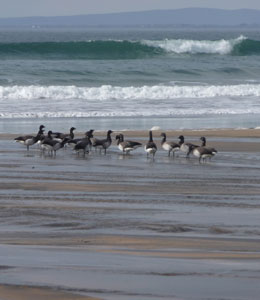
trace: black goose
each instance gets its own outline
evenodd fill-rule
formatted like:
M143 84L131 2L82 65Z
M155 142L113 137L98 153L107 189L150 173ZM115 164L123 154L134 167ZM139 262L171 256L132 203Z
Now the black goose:
M43 152L47 150L49 151L45 145L44 147L44 144L48 144L49 141L53 141L52 131L50 131L52 130L48 131L47 136L43 135L41 137L39 141L38 141L40 148Z
M189 157L190 153L192 152L194 148L198 147L200 146L190 143L185 143L184 140L184 136L182 135L178 137L180 141L179 140L180 151L184 152L185 154L186 152L186 157Z
M171 152L172 152L174 157L175 152L179 150L180 150L180 145L178 143L172 142L167 142L166 139L166 135L165 133L161 133L162 138L163 136L161 143L162 148L166 151L168 151L168 155L169 157Z
M76 144L77 144L82 141L82 138L79 138L75 139L69 139L67 143L68 145L73 147L74 148ZM91 149L92 141L91 143L91 138L93 138L93 134L94 130L92 129L88 131L85 134L85 136L89 138L89 146Z
M70 129L70 133L67 134L59 132L53 132L52 135L53 138L61 142L61 141L65 139L65 138L74 139L74 130L77 128L71 127Z
M26 139L23 144L27 147L27 151L29 151L29 147L33 145L38 142L41 138L41 134L37 134L37 136Z
M202 141L202 145L200 146L205 147L210 150L216 154L217 152L217 150L215 148L211 147L206 147L206 138L205 137L201 137L200 140Z
M149 131L149 140L147 144L145 146L145 150L147 153L147 158L149 154L152 154L154 158L154 156L157 150L157 146L156 145L153 141L152 131Z
M123 134L120 134L116 136L117 143L119 150L120 150L124 153L127 154L132 151L142 146L142 144L138 142L132 141L126 140L128 141L124 141L124 138Z
M63 148L66 143L68 139L69 138L65 138L62 142L56 141L58 140L50 139L46 139L42 142L41 147L41 148L43 151L47 150L50 154L56 156L56 151L60 150L59 149Z
M93 136L91 132L93 130L86 132L85 136L86 137L82 139L75 145L74 150L79 154L81 152L83 152L83 155L86 156L84 155L90 151L88 149L91 143L90 138L91 134Z
M15 141L20 143L23 144L24 144L24 142L28 139L30 139L34 137L35 136L29 135L24 135L26 136L21 136L17 137L14 139ZM42 135L44 134L44 130L45 126L44 125L40 125L37 135L40 134L38 135Z
M106 154L106 150L109 148L112 143L111 135L113 132L112 130L108 130L107 133L107 138L105 139L99 140L101 139L93 139L92 146L96 149L100 149L100 153L102 149L104 149L104 153Z
M26 146L28 151L29 151L29 147L33 145L39 141L43 135L44 134L44 130L45 126L44 125L40 125L39 130L36 136L28 135L24 136L20 136L14 139L15 141L20 143Z
M192 151L193 155L199 158L199 161L200 163L202 158L203 162L206 161L207 158L211 159L217 152L218 151L214 148L210 147L206 147L206 139L205 137L201 137L202 145L199 147L194 148Z
M42 135L41 138L41 144L45 143L44 142L49 140L53 140L52 131L50 131L52 130L48 131L47 136Z

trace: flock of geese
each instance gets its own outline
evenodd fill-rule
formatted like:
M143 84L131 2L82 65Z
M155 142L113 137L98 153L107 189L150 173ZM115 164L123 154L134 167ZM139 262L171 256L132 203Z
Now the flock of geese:
M113 133L112 129L107 131L107 137L104 139L98 139L93 136L94 129L92 129L86 132L84 138L75 138L74 133L75 128L71 126L69 134L49 131L47 135L44 134L45 125L40 125L39 130L36 136L28 135L16 137L15 141L20 143L26 146L29 152L29 147L37 143L43 153L47 152L51 156L55 156L57 151L67 145L71 146L78 154L82 152L84 156L91 151L92 147L96 150L99 149L100 153L103 149L105 155L112 142L111 134ZM177 143L167 141L166 134L161 132L162 141L161 139L161 145L162 149L168 152L168 156L172 155L174 156L176 151L180 151L185 153L187 158L191 154L199 158L199 162L204 161L208 158L211 159L218 151L214 148L206 147L206 137L200 137L201 145L197 145L190 143L186 143L182 135L178 136L179 142ZM142 144L136 141L124 140L124 135L121 133L116 136L117 145L120 151L127 155L132 151L142 146ZM149 141L145 144L144 149L147 154L147 157L151 156L154 158L155 154L157 151L157 146L153 139L152 131L149 131Z

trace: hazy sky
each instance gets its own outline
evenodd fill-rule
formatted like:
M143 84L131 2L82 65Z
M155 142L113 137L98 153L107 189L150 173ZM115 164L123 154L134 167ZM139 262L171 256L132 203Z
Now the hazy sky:
M130 11L150 10L157 9L171 9L189 7L208 7L215 8L234 9L245 8L260 9L260 0L180 0L0 0L1 6L0 17L12 17L35 16L46 16L69 15L103 13Z

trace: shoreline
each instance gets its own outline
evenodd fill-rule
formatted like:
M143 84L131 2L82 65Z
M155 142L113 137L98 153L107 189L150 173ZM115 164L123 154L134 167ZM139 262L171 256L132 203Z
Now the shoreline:
M260 138L260 129L209 129L207 130L165 130L167 131L159 130L153 130L153 136L156 143L160 142L161 138L160 136L161 132L165 132L167 135L167 140L172 140L178 142L178 135L184 135L187 140L191 139L193 143L201 144L199 138L204 135L207 139L207 146L214 147L219 151L225 151L230 152L234 151L241 152L257 152L260 148L260 139L258 142L258 138ZM114 131L112 135L113 144L115 144L114 138L117 133L124 133L125 139L130 138L137 138L141 143L145 144L148 139L148 130L123 130L119 131ZM16 137L21 135L30 134L34 135L36 133L23 133L11 134L7 133L5 134L0 134L0 140L12 140ZM94 131L94 136L99 137L106 137L106 131ZM81 132L75 132L76 137L83 137L85 133ZM246 142L242 139L250 139L246 141ZM227 140L230 138L232 140Z
M155 136L160 134L161 132L165 132L165 133L173 136L177 136L181 134L185 136L196 137L196 136L200 137L204 135L210 137L249 137L256 138L260 137L260 128L245 128L241 129L227 128L216 128L214 129L193 129L165 130L161 129L157 130L152 130ZM124 129L120 130L114 130L115 134L121 132L130 137L144 137L148 136L149 129L145 130L137 130ZM16 133L0 133L0 139L9 139L17 137L19 135L32 134L36 134L32 132L24 133L18 132ZM95 130L94 132L96 136L101 136L106 134L106 130ZM85 132L75 131L75 135L83 136Z

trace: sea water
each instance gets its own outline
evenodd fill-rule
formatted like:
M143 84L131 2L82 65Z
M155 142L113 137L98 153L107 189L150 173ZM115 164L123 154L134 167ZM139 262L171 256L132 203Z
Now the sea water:
M247 29L242 28L194 29L175 28L71 29L67 28L51 29L32 28L20 30L0 30L0 132L13 132L31 130L37 130L39 124L43 123L54 130L67 129L75 124L80 131L90 128L99 129L146 129L156 126L166 129L231 128L258 127L260 114L260 32L256 29Z

